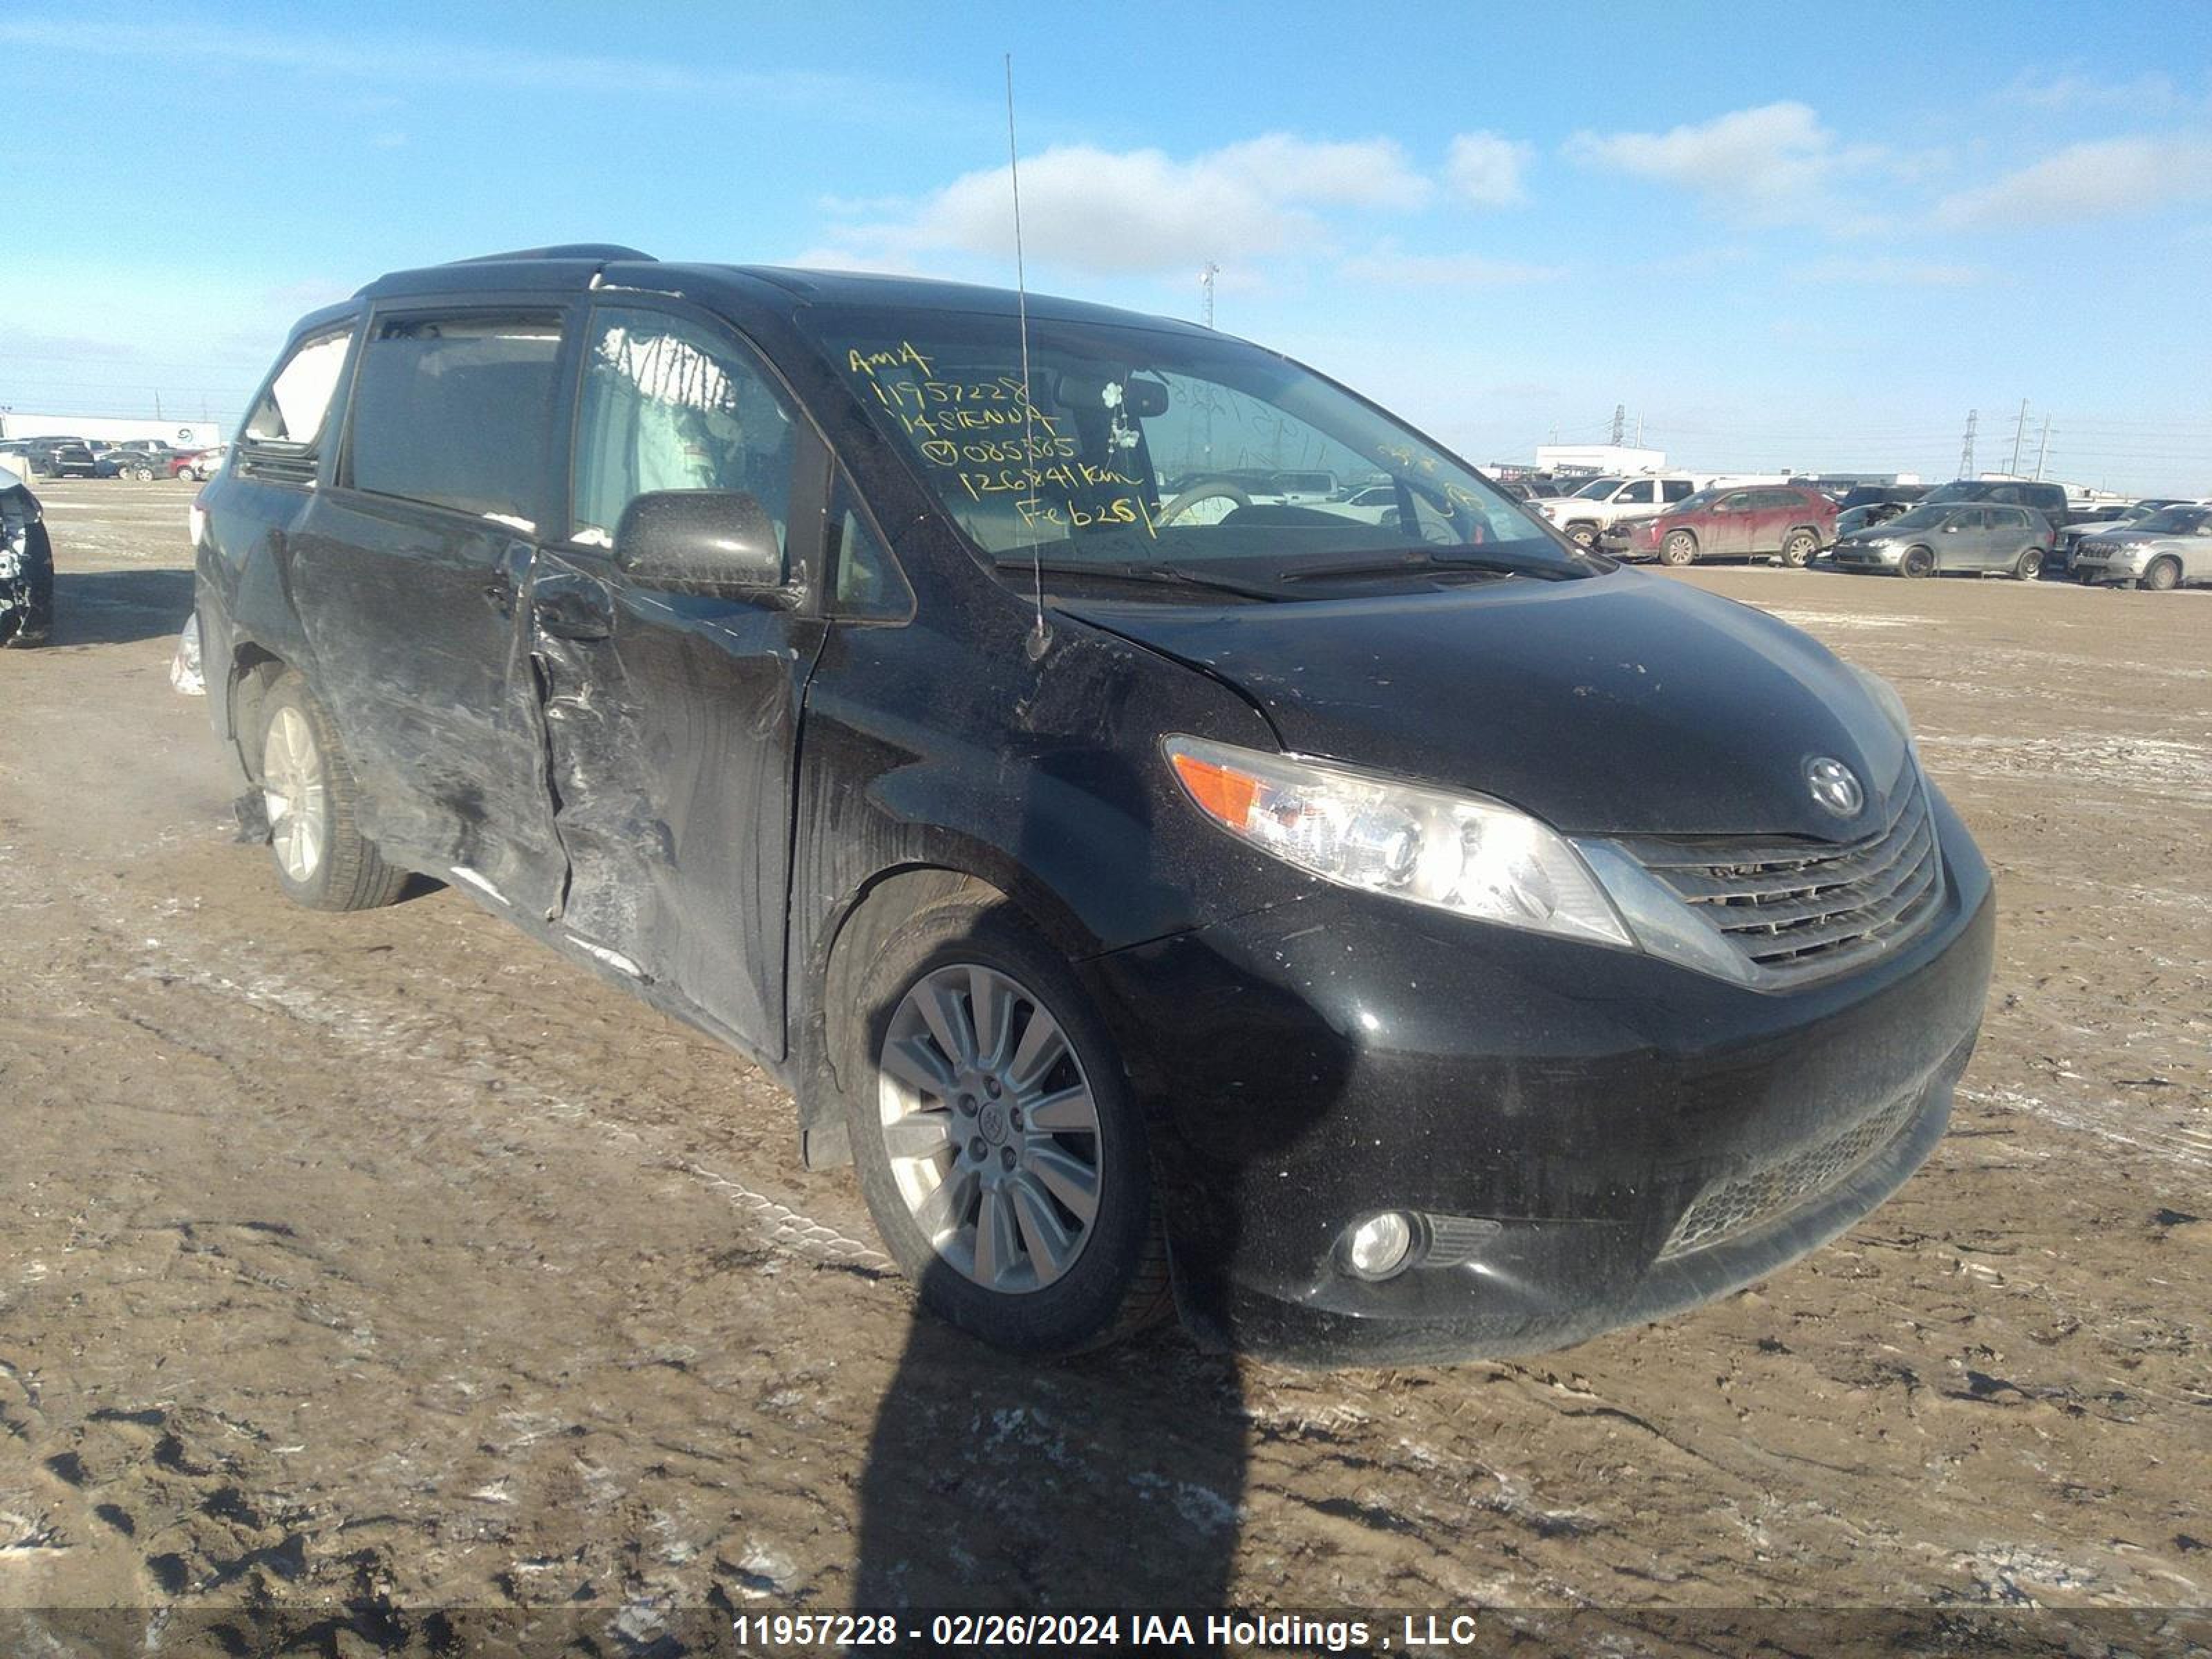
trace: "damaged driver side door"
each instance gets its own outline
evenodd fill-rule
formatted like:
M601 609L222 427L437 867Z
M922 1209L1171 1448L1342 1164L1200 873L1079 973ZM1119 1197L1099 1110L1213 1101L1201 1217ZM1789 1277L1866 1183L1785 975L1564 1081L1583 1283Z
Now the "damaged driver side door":
M684 305L626 296L592 308L583 338L572 458L569 536L538 552L528 588L532 660L544 719L548 806L568 869L556 930L607 969L773 1060L784 1053L784 968L794 765L800 706L824 633L810 573L817 568L829 459L824 446L764 362L724 324ZM678 516L705 505L736 504L758 532L759 561L717 571L712 550L680 575L627 558L618 532L672 505Z

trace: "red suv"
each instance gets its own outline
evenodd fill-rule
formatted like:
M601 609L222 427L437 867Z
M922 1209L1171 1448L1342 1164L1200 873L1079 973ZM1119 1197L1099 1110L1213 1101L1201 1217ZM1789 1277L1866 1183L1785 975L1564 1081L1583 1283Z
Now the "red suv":
M1620 521L1602 536L1603 550L1617 557L1650 557L1669 566L1684 566L1700 559L1777 555L1787 565L1800 567L1834 540L1838 507L1834 501L1814 489L1776 485L1712 488L1699 492L1656 515Z

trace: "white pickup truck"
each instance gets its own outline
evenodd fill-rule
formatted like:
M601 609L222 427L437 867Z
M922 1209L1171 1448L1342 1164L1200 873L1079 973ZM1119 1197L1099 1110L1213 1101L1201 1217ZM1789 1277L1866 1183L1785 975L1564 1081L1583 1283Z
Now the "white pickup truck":
M1592 479L1568 496L1546 499L1532 503L1555 526L1582 547L1595 548L1601 532L1620 520L1657 514L1690 496L1708 480L1688 474L1657 474L1630 477L1607 476Z

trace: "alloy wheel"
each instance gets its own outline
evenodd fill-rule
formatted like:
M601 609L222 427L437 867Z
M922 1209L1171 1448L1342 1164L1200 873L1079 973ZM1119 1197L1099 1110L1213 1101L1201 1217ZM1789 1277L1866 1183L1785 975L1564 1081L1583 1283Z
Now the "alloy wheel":
M878 1123L894 1182L922 1236L946 1264L985 1290L1017 1294L1041 1290L1065 1276L1090 1243L1104 1177L1097 1102L1062 1024L1034 993L1005 973L981 964L955 963L933 969L909 988L893 1012L878 1056Z
M296 708L279 708L270 720L264 741L263 758L263 793L273 847L285 873L297 884L309 881L321 865L329 838L329 789L321 757L307 720Z

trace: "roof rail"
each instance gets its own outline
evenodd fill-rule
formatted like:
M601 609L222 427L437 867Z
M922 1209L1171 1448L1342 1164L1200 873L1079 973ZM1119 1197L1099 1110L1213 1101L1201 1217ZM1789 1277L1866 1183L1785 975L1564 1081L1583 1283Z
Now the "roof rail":
M561 259L586 259L656 262L651 255L622 245L594 243L573 243L500 252L447 262L459 264Z

